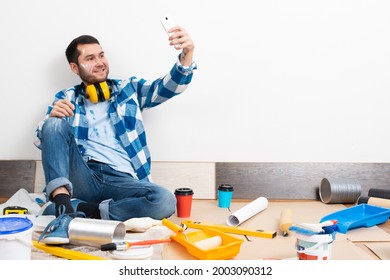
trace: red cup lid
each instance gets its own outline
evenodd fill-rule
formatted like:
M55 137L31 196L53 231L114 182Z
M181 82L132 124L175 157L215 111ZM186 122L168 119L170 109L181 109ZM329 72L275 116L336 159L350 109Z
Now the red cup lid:
M191 188L177 188L174 193L176 195L193 195L194 192L193 191Z

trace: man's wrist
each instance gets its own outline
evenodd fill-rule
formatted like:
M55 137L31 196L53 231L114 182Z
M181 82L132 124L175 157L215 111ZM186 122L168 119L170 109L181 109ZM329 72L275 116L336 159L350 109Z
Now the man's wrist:
M197 69L197 66L195 62L193 61L188 65L183 65L180 59L181 54L180 54L177 60L176 67L177 65L177 68L182 74L187 75L191 74L193 70Z
M193 50L187 50L183 49L179 56L180 63L184 66L188 66L192 65L193 61Z

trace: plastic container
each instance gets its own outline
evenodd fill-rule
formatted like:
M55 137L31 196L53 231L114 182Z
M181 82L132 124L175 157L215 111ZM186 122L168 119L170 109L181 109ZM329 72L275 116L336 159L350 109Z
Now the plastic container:
M234 258L240 251L241 244L245 241L232 235L221 232L222 231L213 230L205 228L206 229L192 231L186 234L183 233L183 228L166 219L162 219L162 224L177 234L171 235L172 239L181 245L185 247L188 253L198 259L203 260L222 260ZM213 243L214 247L209 247L205 249L198 247L200 241L208 239L210 240L217 236L220 238L221 242L217 244L218 243Z
M32 221L26 217L19 217L12 216L8 217L0 217L0 260L30 260L31 258L32 235L33 225Z
M308 235L301 234L297 233L296 247L298 259L301 260L330 260L332 255L332 244L335 239L336 233L332 228L328 227L324 227L325 232L320 234Z
M366 204L358 204L358 205L334 212L323 217L320 221L321 222L328 220L338 220L336 232L337 231L341 233L346 233L348 230L361 227L369 227L386 222L389 218L390 214L390 209L372 205Z

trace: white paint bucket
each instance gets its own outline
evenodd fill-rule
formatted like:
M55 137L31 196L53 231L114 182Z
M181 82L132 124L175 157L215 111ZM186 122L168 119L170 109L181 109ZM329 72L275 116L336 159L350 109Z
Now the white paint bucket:
M297 233L296 247L297 251L297 255L299 260L330 260L332 252L332 244L335 239L336 232L332 228L328 227L324 227L325 232L320 234L308 235Z
M33 223L26 217L5 216L0 218L0 260L30 260L31 258L32 233L33 227Z

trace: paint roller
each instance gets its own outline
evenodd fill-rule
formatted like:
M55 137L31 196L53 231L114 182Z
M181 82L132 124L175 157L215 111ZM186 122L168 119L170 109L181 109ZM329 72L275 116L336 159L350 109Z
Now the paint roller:
M279 227L283 234L283 236L285 236L289 235L290 231L290 229L289 229L292 225L292 211L290 208L286 208L281 211Z
M187 234L183 234L183 227L180 227L167 219L163 219L161 223L177 234L171 236L172 239L185 247L188 253L199 259L206 260L219 260L230 259L234 257L239 253L241 244L243 240L219 231L206 228L200 230L192 231Z
M216 236L211 237L194 242L193 243L195 246L202 250L208 250L222 245L222 240L221 236L216 235ZM183 227L181 227L177 225L166 219L162 219L162 223L174 232L186 240L188 240L183 232Z
M202 250L207 250L211 249L216 248L222 245L222 238L219 236L214 236L212 237L198 241L194 243L195 246Z
M368 197L374 197L386 199L390 199L390 189L371 188L370 188L368 192Z
M375 197L360 197L358 200L357 204L368 204L381 207L390 208L390 199L381 198Z

